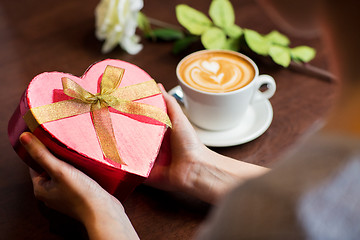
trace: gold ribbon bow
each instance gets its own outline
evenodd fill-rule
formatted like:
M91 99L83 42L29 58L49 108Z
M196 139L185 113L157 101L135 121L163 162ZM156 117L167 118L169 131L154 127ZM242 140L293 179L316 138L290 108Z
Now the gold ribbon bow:
M164 111L154 106L142 103L134 102L133 101L161 93L157 85L154 80L147 81L137 84L119 88L120 83L124 73L124 69L108 65L105 70L100 85L100 93L94 94L87 91L71 79L64 77L61 79L64 93L75 99L61 101L46 105L32 108L25 114L24 119L30 130L33 131L40 125L44 123L82 114L89 112L91 113L93 124L103 153L106 158L121 164L125 164L118 153L116 141L110 116L109 106L123 113L140 115L152 118L171 127L170 119Z

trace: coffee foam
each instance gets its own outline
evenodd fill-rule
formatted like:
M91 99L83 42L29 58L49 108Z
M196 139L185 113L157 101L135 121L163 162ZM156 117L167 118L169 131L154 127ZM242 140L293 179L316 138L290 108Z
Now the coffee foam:
M242 88L251 82L255 75L255 71L252 65L245 59L238 55L225 52L217 52L201 53L201 52L184 60L179 69L179 73L184 82L196 89L208 92L230 92Z

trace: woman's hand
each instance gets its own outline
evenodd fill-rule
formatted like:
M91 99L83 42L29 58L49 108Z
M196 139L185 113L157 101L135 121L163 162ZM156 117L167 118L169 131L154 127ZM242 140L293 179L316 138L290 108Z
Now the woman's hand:
M54 157L38 139L30 133L23 133L20 137L21 142L31 156L45 171L39 174L30 168L30 173L33 184L35 197L45 203L45 205L63 213L76 219L83 223L87 229L90 238L96 238L101 236L104 239L122 239L121 237L128 239L138 239L137 235L126 215L120 202L108 193L99 185L89 177L69 164Z
M172 123L172 127L170 135L171 157L171 161L170 165L166 164L165 165L156 162L146 182L147 184L160 189L170 191L187 191L188 185L196 174L196 168L199 167L198 161L204 158L208 150L200 141L196 134L196 133L191 124L183 113L181 108L173 97L167 93L161 84L159 84L159 88L161 89L163 96L167 105L168 113Z
M207 202L214 203L232 188L241 182L253 177L257 176L267 171L267 169L259 166L243 162L223 156L207 148L199 139L193 127L174 98L165 91L162 85L158 84L161 89L168 108L168 113L173 125L170 138L171 146L171 162L167 166L160 163L155 163L146 184L165 190L186 192L187 193Z

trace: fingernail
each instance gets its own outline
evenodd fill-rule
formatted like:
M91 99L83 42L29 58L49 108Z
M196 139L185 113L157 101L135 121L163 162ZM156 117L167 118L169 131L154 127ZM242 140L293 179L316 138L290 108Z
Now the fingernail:
M32 138L30 133L26 132L25 132L21 134L19 138L20 141L22 145L27 145L31 142Z
M164 92L166 91L164 87L161 83L158 83L159 88Z

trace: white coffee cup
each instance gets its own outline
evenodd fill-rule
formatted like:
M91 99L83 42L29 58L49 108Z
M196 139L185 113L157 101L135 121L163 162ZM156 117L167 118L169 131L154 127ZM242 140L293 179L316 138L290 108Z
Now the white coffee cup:
M184 107L185 107L186 114L191 122L199 127L207 130L216 131L230 129L238 125L241 121L250 105L256 102L271 98L274 94L276 90L276 84L273 78L268 75L259 75L258 67L250 58L238 52L223 50L204 50L195 52L187 56L179 62L176 70L178 81L182 91ZM197 89L191 86L182 79L180 72L180 66L190 58L197 57L202 54L215 53L219 53L220 52L240 57L251 65L254 72L253 77L248 84L236 90L225 92L209 92ZM260 91L260 87L264 85L268 86L265 91Z

